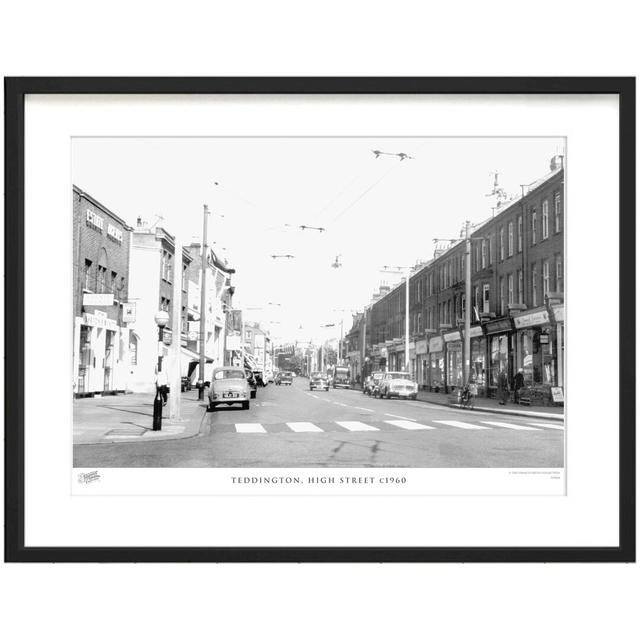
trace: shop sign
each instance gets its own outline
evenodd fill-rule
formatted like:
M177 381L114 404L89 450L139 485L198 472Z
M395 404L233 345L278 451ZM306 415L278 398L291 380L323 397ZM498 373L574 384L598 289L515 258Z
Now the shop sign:
M83 305L88 306L112 306L114 301L114 297L112 293L110 294L101 294L85 293L83 296Z
M170 346L172 342L172 337L171 333L170 333L165 330L163 333L163 343L168 346Z
M431 353L435 352L439 352L443 350L443 345L444 343L442 337L434 337L429 340L429 352Z
M386 358L388 353L388 351L386 347L382 347L380 350L380 356Z
M549 324L549 315L547 310L543 309L535 312L522 315L515 317L514 320L516 328L521 328L538 325Z
M427 352L427 341L425 340L421 340L416 343L416 354L419 355L426 354Z
M477 325L479 326L474 326L470 328L470 330L469 334L470 338L478 337L482 337L483 335L483 331L482 326ZM464 336L464 331L463 334Z
M489 334L507 332L512 330L511 321L508 319L502 319L496 321L487 323L486 328L486 333Z
M451 342L455 341L459 341L461 340L461 336L460 331L457 330L452 332L443 334L444 341L448 343Z
M136 303L129 303L123 303L122 308L122 318L124 323L136 322Z
M93 227L101 232L104 227L104 219L98 215L90 209L86 209L86 219L87 225Z
M199 333L196 331L189 331L187 334L188 341L196 341L198 338Z
M554 317L556 322L561 322L562 324L565 320L564 309L564 305L558 305L552 307Z
M549 335L547 334L542 333L539 337L539 340L540 344L549 344Z
M107 318L105 313L102 317L101 315L85 313L83 316L83 324L90 326L101 328L105 328L111 330L117 330L118 326L115 321Z
M551 392L552 398L554 402L564 402L564 398L563 389L562 387L551 387Z
M107 313L103 311L99 310L95 310L94 313L95 316L99 318L107 318Z
M122 231L113 225L109 223L107 226L107 236L119 243L122 243L123 239L123 235Z

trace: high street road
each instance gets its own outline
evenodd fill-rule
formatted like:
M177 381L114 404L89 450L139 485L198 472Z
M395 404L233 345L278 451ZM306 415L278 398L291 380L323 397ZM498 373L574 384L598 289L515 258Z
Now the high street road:
M507 415L430 404L418 401L377 399L352 390L309 391L307 378L295 378L291 387L270 385L260 389L249 410L223 406L205 414L206 404L202 403L203 422L199 434L190 438L168 441L132 441L74 446L74 467L271 467L278 468L311 467L352 467L511 468L528 467L561 468L564 464L564 423L553 419Z

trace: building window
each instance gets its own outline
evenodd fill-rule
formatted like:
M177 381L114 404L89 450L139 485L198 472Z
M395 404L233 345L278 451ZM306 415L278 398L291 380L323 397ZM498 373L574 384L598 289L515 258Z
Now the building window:
M499 251L500 261L504 260L505 255L504 254L504 227L501 227L499 233Z
M483 284L483 313L490 313L490 284Z
M562 257L560 256L556 256L556 262L555 260L556 268L556 290L560 292L564 291L563 290L563 278Z
M137 365L137 359L138 345L137 338L131 332L130 336L129 347L130 361L130 365L134 366Z
M475 252L475 261L476 273L480 268L480 248L476 243Z
M421 313L418 313L417 320L418 329L418 333L422 332L422 317Z
M554 193L554 215L555 233L559 233L561 229L561 210L560 193Z
M549 222L548 200L545 199L542 204L542 239L548 238L549 232L549 226L548 222Z
M98 264L97 275L97 293L105 293L106 279L106 274L107 268Z
M524 304L524 285L523 270L518 270L518 304Z
M117 292L117 273L113 270L111 273L111 281L110 285L112 293L116 294Z
M550 290L550 268L549 261L545 260L543 263L543 297L545 300L548 295Z
M522 216L518 216L518 238L517 242L518 252L522 252L523 248L523 225Z
M514 248L514 235L513 222L508 222L508 246L507 255L512 256L514 251L513 246Z
M84 274L84 288L91 291L90 273L92 264L92 260L85 259Z
M537 217L537 213L535 207L532 211L531 215L532 227L532 244L536 245L536 237Z
M473 295L473 305L476 312L476 315L479 311L479 287L475 285Z
M507 300L509 305L512 305L514 302L514 278L513 274L509 274L508 279L508 296Z
M531 268L532 280L532 306L536 307L538 303L537 288L537 267L534 263Z
M499 309L500 315L504 315L505 311L505 298L504 281L504 277L501 276L499 279Z
M482 269L486 268L487 264L487 250L486 241L484 238L481 242L481 265Z

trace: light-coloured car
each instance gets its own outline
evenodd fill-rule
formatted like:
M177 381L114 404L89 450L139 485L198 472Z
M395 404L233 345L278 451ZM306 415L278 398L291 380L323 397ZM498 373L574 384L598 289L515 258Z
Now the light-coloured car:
M214 369L211 383L208 394L209 404L209 410L213 410L217 405L221 404L232 405L230 404L240 403L243 409L249 409L250 405L251 390L249 384L244 368L228 366Z
M381 398L390 398L395 397L413 399L417 399L418 386L411 378L410 374L406 372L386 372L378 384L378 388L374 390L374 395Z
M319 372L315 372L311 374L309 382L309 390L320 390L329 391L329 382L327 376L324 374Z

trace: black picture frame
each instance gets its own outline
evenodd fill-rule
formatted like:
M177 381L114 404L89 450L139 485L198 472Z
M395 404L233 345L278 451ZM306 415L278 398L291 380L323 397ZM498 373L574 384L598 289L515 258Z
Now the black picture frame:
M12 562L635 562L635 524L635 209L635 78L629 77L227 77L15 77L5 79L5 493L5 561ZM24 432L25 387L24 383L25 303L24 270L25 248L24 218L25 96L31 94L423 94L616 94L619 99L619 140L620 292L620 339L626 348L620 349L619 428L619 545L610 547L213 547L26 547L24 536L25 501Z

